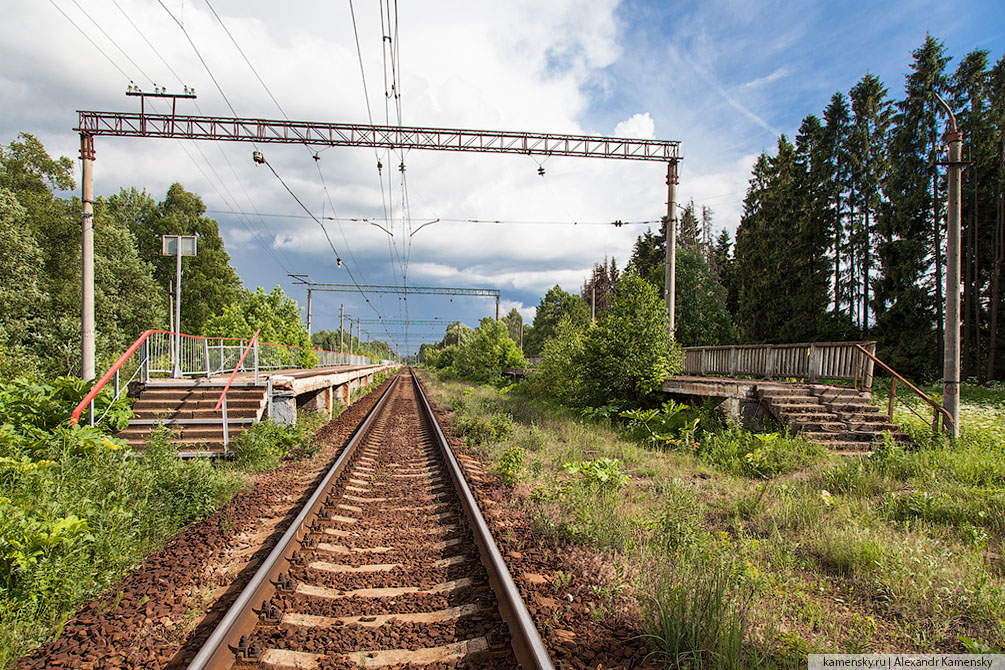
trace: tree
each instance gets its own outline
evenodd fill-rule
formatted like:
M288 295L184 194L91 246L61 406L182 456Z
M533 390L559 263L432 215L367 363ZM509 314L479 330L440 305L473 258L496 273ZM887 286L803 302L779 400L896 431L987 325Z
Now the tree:
M848 138L851 167L852 200L857 211L857 222L850 233L849 245L851 256L858 258L860 267L857 279L849 276L849 283L857 284L860 289L859 304L851 308L854 323L864 332L869 332L871 309L871 294L874 234L873 227L881 202L881 185L888 169L886 138L890 123L890 102L887 98L887 90L876 76L867 73L852 89L850 94L853 117L852 127Z
M495 381L501 378L508 367L525 367L526 363L517 346L510 337L505 324L490 317L484 317L479 326L467 340L462 343L455 353L452 367L459 376L473 381L488 382Z
M259 287L254 291L243 291L239 300L225 306L221 312L207 321L205 328L206 335L212 337L234 337L249 339L260 329L259 341L301 348L300 354L283 359L282 364L303 368L314 367L318 361L305 327L301 320L300 309L296 301L288 297L277 285L269 294Z
M68 200L54 196L54 190L73 189L72 162L68 157L51 158L36 137L22 133L16 141L0 149L0 189L6 193L2 212L5 242L11 256L4 252L4 260L13 259L4 282L13 311L7 309L6 335L19 337L21 355L42 374L72 374L79 370L80 334L80 227L81 205L78 199ZM165 325L167 309L151 275L152 269L136 253L136 240L110 200L96 199L94 217L96 351L98 366L108 365L145 329ZM30 299L31 313L23 318L13 316ZM17 288L6 282L18 282Z
M874 286L877 327L882 355L896 370L913 377L929 377L938 369L937 353L941 348L942 297L940 216L941 211L938 174L933 168L937 159L939 128L934 90L945 92L945 78L943 71L949 59L943 55L943 45L928 34L923 45L913 52L912 72L906 77L906 98L897 104L888 148L890 169L883 184L885 198L877 224L880 242L877 248L882 274Z
M41 284L39 270L42 264L42 253L26 225L27 213L9 189L0 186L0 257L3 261L0 265L0 305L4 306L0 313L0 347L3 351L6 363L3 377L29 373L35 370L39 363L34 354L36 347L29 344L40 330L41 307L47 302Z
M207 209L198 195L185 191L181 184L175 183L169 189L163 201L152 208L144 200L145 194L121 194L118 206L126 213L132 231L136 238L141 258L152 264L157 282L165 291L176 279L176 262L174 258L162 256L161 235L199 235L197 256L183 259L183 301L181 331L200 335L210 317L221 313L225 306L240 299L241 281L231 265L216 221L203 215Z
M731 317L735 317L738 304L738 294L733 276L734 274L732 250L732 241L728 231L723 229L715 240L715 244L710 247L708 264L719 283L723 286L726 296L726 310Z
M605 258L602 263L595 263L592 270L590 279L585 282L581 289L580 297L590 308L591 317L595 318L607 310L612 296L616 289L619 273L614 257L609 261Z
M682 346L712 346L734 343L733 325L728 311L726 290L718 280L701 255L697 252L679 248L676 260L676 287L679 297L676 303L676 320L675 341Z
M668 322L663 299L649 282L632 272L622 276L610 308L586 334L581 356L583 400L594 407L616 400L639 403L659 388L665 378L680 370L683 360L681 350L673 342L668 333Z
M999 317L1001 310L1005 309L1001 287L1002 269L1005 262L1005 56L1003 56L991 70L989 92L989 114L994 127L996 168L993 177L993 187L996 193L996 215L990 239L993 259L991 273L990 285L988 292L990 307L988 345L987 378L1005 378L1005 372L997 353L1005 344L1005 334L999 328Z
M814 146L812 163L814 174L811 180L817 191L816 195L820 200L811 204L815 208L825 207L828 215L825 224L832 236L833 281L832 286L833 313L836 318L841 312L842 305L851 301L848 290L842 280L841 263L844 245L848 201L846 193L850 176L850 159L848 155L849 111L846 99L841 93L835 93L824 112L822 129L816 117L806 117L799 134Z
M511 339L519 345L522 340L521 332L523 328L523 318L516 308L512 308L508 314L501 319L506 325Z
M584 329L563 317L556 330L556 336L545 342L540 361L530 379L530 391L532 395L548 400L555 400L567 406L576 407L582 404L584 383L581 363L584 339Z
M779 139L777 155L773 158L762 154L755 165L737 235L734 266L738 295L736 327L743 342L797 342L813 340L828 331L826 316L828 301L827 231L818 205L822 194L813 186L812 161L812 144L819 129L819 121L808 120L802 125L799 147L793 146L784 135Z
M547 292L538 305L533 324L533 329L529 332L525 331L524 350L527 355L536 355L540 353L545 342L555 336L557 326L563 317L567 316L573 324L584 326L590 321L589 305L578 296L568 293L556 285Z

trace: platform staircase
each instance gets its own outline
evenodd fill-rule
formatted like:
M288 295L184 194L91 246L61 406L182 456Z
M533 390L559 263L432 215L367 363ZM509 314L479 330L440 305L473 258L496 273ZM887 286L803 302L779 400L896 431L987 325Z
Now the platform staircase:
M126 429L119 432L117 436L127 441L132 448L144 448L152 431L163 425L171 429L173 433L171 441L178 445L181 455L188 456L225 453L222 413L214 410L226 383L214 381L166 380L149 381L138 389L138 398L133 407L134 416ZM227 392L227 430L230 441L253 423L262 419L267 409L267 385L235 384Z
M888 432L897 443L912 444L908 435L873 403L870 391L860 391L850 387L808 383L803 384L767 385L754 389L760 404L767 412L793 432L841 453L851 454L868 453Z

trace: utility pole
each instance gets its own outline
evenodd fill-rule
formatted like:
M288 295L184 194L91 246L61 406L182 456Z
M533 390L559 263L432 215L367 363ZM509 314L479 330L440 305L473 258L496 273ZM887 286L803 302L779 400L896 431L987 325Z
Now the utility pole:
M176 237L176 285L175 310L176 308L175 323L177 329L174 336L175 342L175 357L172 375L173 379L182 377L181 370L181 348L180 331L181 285L182 263L182 249L181 236Z
M939 95L934 94L949 116L950 128L945 137L949 147L948 170L947 245L944 337L943 406L952 418L952 426L946 426L943 420L943 430L953 439L959 438L960 370L960 286L961 264L960 255L961 233L961 200L962 134L958 129L956 119L951 109Z
M500 306L500 300L499 295L496 295L495 304L495 320L497 321L499 320Z
M340 352L344 352L344 303L340 305L340 321L339 344L339 348Z
M357 316L357 344L361 343L361 318ZM350 329L351 327L351 322L350 324Z
M87 382L95 378L95 333L94 310L94 259L93 236L93 172L94 150L92 136L81 133L82 185L82 289L81 322L82 345L81 352L81 378Z
M523 352L523 345L524 327L524 323L521 317L520 332L520 349L521 355Z
M308 338L310 339L312 332L312 289L308 288L307 291L307 330Z
M665 301L670 334L673 338L675 332L675 281L676 259L677 207L678 165L676 160L672 160L668 164L667 180L668 190L667 217L667 227L665 241Z

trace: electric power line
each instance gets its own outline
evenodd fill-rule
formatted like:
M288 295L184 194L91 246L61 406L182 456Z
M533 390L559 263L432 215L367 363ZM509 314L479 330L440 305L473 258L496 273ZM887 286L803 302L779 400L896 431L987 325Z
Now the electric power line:
M129 79L132 85L133 79L79 26L76 22L67 15L65 11L56 4L54 0L49 0L50 4L60 12L66 19L92 46L108 60L110 64L118 70L125 78Z

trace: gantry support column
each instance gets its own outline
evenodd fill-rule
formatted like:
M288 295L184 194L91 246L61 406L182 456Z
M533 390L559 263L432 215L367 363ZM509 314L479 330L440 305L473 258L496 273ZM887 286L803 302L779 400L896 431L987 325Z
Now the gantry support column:
M95 376L95 332L94 309L94 276L93 205L94 201L93 188L93 166L94 156L93 137L81 132L82 188L82 279L81 332L82 336L81 347L81 378L86 381L94 380Z
M676 250L678 165L677 160L668 162L667 182L668 190L667 217L665 243L665 302L671 337L675 332L675 316Z

